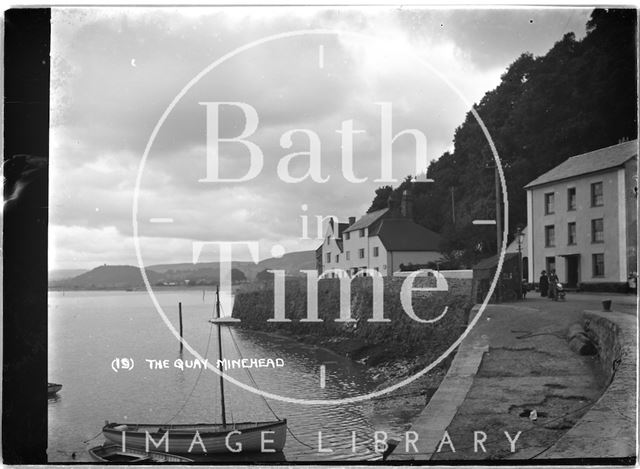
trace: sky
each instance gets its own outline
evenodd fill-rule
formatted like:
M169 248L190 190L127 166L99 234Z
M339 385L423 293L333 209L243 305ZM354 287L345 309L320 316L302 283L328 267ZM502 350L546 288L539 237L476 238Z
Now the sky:
M568 31L583 37L590 10L579 8L529 9L448 9L369 7L338 7L112 8L61 8L52 10L50 168L50 230L49 269L89 269L104 264L137 265L133 209L136 205L137 242L144 265L193 261L194 243L257 242L260 260L276 254L317 248L317 217L335 216L342 221L365 214L379 185L396 184L451 148L454 133L473 103L499 84L501 74L524 51L541 56ZM198 261L218 260L219 249L207 244ZM249 248L238 246L233 250L233 260L250 260Z

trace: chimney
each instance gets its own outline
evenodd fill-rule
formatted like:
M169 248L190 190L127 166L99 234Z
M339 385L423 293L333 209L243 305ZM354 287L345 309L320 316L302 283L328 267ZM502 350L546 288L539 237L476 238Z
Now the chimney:
M350 226L354 224L356 220L356 218L354 215L353 217L349 217L348 221L348 225Z
M399 205L397 199L395 198L393 193L389 196L388 201L388 209L389 207L390 216L394 218L399 216L400 214Z
M404 218L413 219L413 198L411 192L408 190L404 190L402 197L401 208L401 213Z

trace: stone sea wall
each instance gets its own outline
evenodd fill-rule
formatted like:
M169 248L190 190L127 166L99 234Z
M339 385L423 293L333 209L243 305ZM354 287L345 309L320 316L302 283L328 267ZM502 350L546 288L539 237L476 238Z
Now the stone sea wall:
M274 316L274 298L273 285L259 290L238 293L235 299L233 316L240 319L239 327L287 335L307 343L316 343L369 365L375 365L401 358L421 357L420 362L433 359L441 353L459 336L466 326L470 306L470 279L448 279L448 292L412 292L412 305L416 315L424 320L437 318L447 307L447 312L442 319L430 324L421 323L411 318L404 310L399 296L404 278L384 278L383 305L384 319L391 320L385 323L369 322L373 315L373 286L371 278L356 278L351 281L350 305L353 322L336 322L340 311L340 279L323 279L318 284L318 317L323 322L304 322L300 320L307 317L307 289L305 279L286 280L284 300L285 317L292 320L286 323L266 321ZM434 279L416 279L413 287L434 286Z

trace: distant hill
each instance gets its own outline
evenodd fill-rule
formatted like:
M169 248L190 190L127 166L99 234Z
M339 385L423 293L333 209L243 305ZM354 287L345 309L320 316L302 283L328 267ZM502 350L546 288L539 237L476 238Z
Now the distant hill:
M316 266L315 251L299 251L286 254L280 258L271 258L261 261L258 265L252 264L252 266L256 274L261 271L267 269L284 269L287 275L298 276L303 275L299 272L302 270L310 270L315 269ZM252 277L255 277L255 273Z
M142 288L144 284L138 267L123 265L118 266L104 265L71 278L59 277L55 278L50 275L49 286L56 288L81 289L115 289ZM189 263L167 264L150 265L146 270L149 281L152 285L164 284L169 285L213 285L219 282L219 264L215 262L193 264ZM300 270L315 269L315 251L303 251L286 254L281 258L272 258L264 260L257 264L250 262L232 262L232 277L234 281L254 280L258 273L266 269L280 269L285 270L287 275L296 276L301 275Z
M258 272L267 269L281 269L285 270L287 275L295 276L299 276L301 270L315 269L315 251L300 251L286 254L280 258L271 258L263 260L256 265L252 262L233 262L232 267L243 272L248 280L254 280ZM195 264L190 263L168 264L161 264L148 266L148 269L159 273L173 276L178 275L183 275L187 272L193 272L201 270L213 271L217 275L219 264L216 262L208 262Z
M58 281L72 278L80 275L88 271L85 269L54 269L48 273L49 282L54 281Z
M51 286L68 288L89 289L99 289L106 288L111 289L140 287L144 285L140 271L137 267L124 265L116 266L103 265L73 278L50 283ZM151 284L153 284L160 280L161 276L157 273L147 269L147 276Z

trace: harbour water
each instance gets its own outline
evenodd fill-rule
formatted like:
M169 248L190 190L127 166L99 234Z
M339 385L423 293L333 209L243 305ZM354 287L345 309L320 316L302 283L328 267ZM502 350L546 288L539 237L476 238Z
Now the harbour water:
M59 396L48 401L48 457L50 462L90 461L87 449L104 441L100 431L106 420L127 423L175 423L220 422L220 396L217 373L194 366L194 356L186 349L180 354L178 341L161 318L146 292L101 291L49 292L49 381L64 384ZM250 377L246 369L238 368L228 371L229 375L244 384L286 398L311 399L339 399L371 392L374 388L361 366L327 350L298 343L282 337L224 327L222 340L225 359L280 359L284 366L252 368ZM294 404L281 400L264 398L225 380L225 395L228 421L256 421L274 419L274 414L287 419L292 434L288 434L283 457L290 461L367 460L380 458L373 450L374 427L369 423L373 405L368 401L347 404L313 405ZM178 302L182 302L184 335L188 344L215 365L217 357L217 337L215 328L207 321L213 316L214 292L192 289L159 291L156 296L171 323L178 329ZM133 370L115 369L115 359L133 360ZM193 367L181 369L175 366L178 358ZM321 365L325 370L324 388L320 378ZM319 434L324 452L319 451Z

